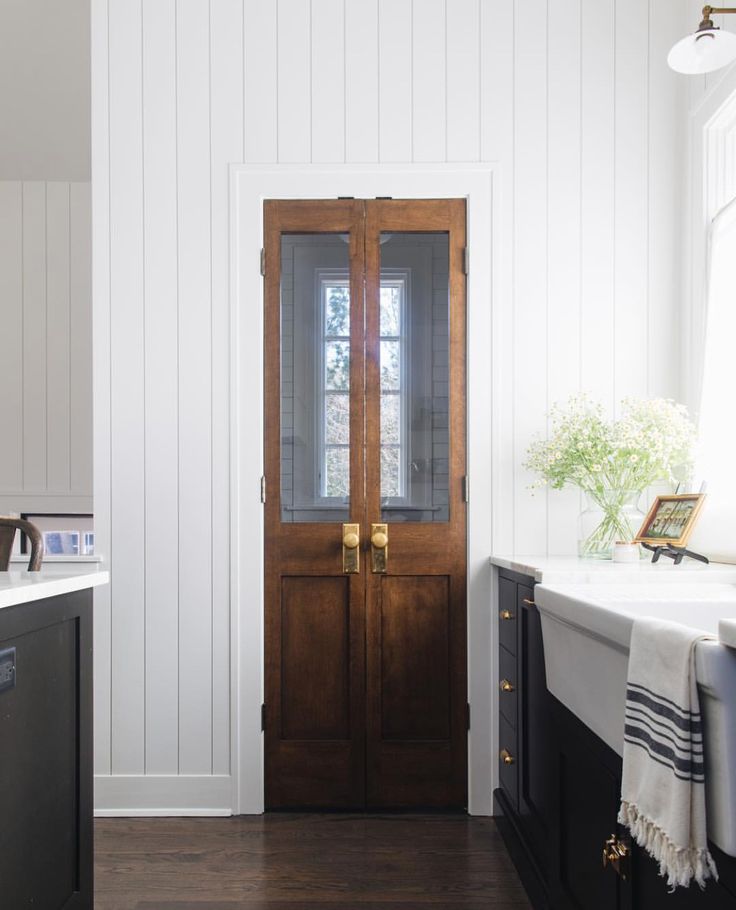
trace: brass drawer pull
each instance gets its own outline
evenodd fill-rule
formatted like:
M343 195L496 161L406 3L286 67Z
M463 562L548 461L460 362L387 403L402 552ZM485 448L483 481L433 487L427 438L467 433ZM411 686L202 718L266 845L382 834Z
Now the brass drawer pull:
M530 606L536 606L535 601L527 598L523 598L523 603Z
M505 765L512 765L515 761L514 757L505 749L500 750L500 758Z
M500 690L504 692L510 693L514 691L515 689L514 685L508 680L504 678L500 681L499 686Z
M603 867L612 866L615 872L624 880L627 878L628 868L627 869L630 851L627 845L612 834L605 842L602 854L602 859Z
M504 609L499 612L499 616L501 620L511 620L515 617L511 611Z

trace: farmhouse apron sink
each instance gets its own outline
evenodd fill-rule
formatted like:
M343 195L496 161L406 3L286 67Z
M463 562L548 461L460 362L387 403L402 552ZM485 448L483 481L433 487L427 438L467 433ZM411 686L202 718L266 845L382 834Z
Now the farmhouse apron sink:
M718 636L721 621L722 640L700 642L696 647L696 670L705 725L706 785L709 836L724 852L736 857L736 619L736 585L704 582L680 583L536 585L535 600L541 616L548 690L614 750L622 755L629 646L634 619L638 616L651 616L678 622Z

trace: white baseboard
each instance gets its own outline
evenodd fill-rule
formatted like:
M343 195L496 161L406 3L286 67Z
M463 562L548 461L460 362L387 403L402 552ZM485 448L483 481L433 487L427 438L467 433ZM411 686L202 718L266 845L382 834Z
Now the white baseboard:
M182 817L227 816L232 815L233 783L230 775L96 775L94 786L95 817L155 817L178 816Z

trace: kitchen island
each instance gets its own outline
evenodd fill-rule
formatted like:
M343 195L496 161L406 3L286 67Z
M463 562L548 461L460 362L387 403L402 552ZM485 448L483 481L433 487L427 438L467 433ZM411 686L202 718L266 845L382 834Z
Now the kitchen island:
M29 907L74 910L93 907L92 840L93 796L92 737L92 588L109 582L109 574L98 564L77 564L52 564L35 573L20 571L0 572L0 804L3 822L0 826L0 906L11 908Z

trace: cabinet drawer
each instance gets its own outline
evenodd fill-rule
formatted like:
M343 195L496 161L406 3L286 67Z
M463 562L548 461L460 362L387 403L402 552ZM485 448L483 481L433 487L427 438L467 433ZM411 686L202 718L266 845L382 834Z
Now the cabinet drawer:
M499 578L499 587L498 617L499 627L499 643L513 655L517 653L517 584L504 578Z
M518 678L517 665L517 659L502 646L499 650L499 709L501 713L515 730L517 727Z
M518 812L518 759L517 736L516 732L503 715L499 715L499 777L500 783L510 800L514 810Z

